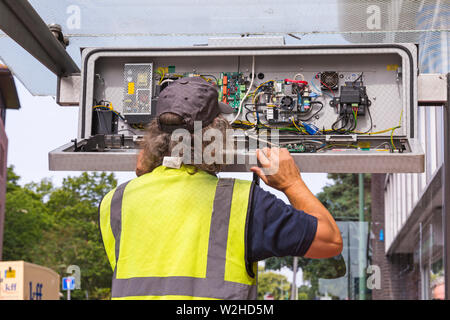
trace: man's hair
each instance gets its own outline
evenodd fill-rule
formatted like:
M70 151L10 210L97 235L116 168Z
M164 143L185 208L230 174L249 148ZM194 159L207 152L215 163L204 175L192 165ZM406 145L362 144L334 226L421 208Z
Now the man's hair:
M171 140L171 134L160 130L157 120L155 118L148 126L144 139L141 145L144 151L142 161L143 171L148 173L152 171L157 167L163 164L164 157L168 156L172 156L172 151L180 142ZM220 172L221 164L214 163L210 164L205 164L202 156L202 163L198 164L194 163L192 158L194 154L194 135L192 132L191 137L191 165L198 169L205 171L211 174L215 174ZM227 120L220 115L214 119L212 123L202 129L202 137L205 132L210 129L214 129L219 130L224 138L226 137L226 130L231 128L231 127ZM171 113L165 113L159 116L159 120L160 124L167 125L178 125L183 124L183 119L178 115ZM205 147L211 142L202 140L202 154ZM179 157L182 157L186 155L180 154Z
M434 289L438 286L444 284L445 284L445 278L442 276L440 275L437 277L433 280L432 280L431 284L431 288Z

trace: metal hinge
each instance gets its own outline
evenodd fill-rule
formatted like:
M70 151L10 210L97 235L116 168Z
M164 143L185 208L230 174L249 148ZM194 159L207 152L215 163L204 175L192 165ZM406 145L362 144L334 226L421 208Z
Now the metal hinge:
M446 104L448 99L447 94L447 76L444 74L419 74L418 79L418 106L438 106Z
M78 106L80 102L81 84L81 74L77 73L78 74L72 74L67 76L59 77L58 78L57 95L56 102L61 106Z

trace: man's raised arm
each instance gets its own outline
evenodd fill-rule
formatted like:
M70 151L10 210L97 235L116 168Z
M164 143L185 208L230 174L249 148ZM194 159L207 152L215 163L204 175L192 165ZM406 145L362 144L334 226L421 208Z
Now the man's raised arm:
M339 229L330 213L314 195L310 191L301 178L300 172L288 150L275 148L265 148L262 150L257 150L257 157L262 167L252 167L251 171L256 173L266 184L284 193L288 198L292 206L298 210L301 210L317 218L318 223L315 237L308 251L306 252L305 257L310 258L327 258L336 256L341 253L343 244Z

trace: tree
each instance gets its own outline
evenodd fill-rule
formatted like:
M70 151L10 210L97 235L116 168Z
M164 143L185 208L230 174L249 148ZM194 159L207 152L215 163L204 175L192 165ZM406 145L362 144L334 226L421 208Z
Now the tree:
M22 187L18 183L20 177L16 175L12 167L8 169L8 187L6 206L5 227L4 260L22 260L48 267L59 273L61 277L67 276L66 270L69 265L78 265L81 270L81 284L82 290L77 290L72 293L72 299L83 299L87 291L90 298L108 298L110 294L112 271L106 256L101 239L98 222L98 205L105 194L118 184L113 174L99 173L84 173L77 177L69 177L64 179L61 187L54 187L51 181L44 179L38 183L32 183Z
M6 196L4 232L3 259L8 261L19 260L33 261L35 258L33 255L33 249L37 243L41 243L45 230L50 226L50 220L47 209L41 201L39 196L31 191L20 187L16 187L12 181Z
M53 224L54 228L43 235L47 245L38 248L35 255L41 258L40 264L44 263L63 275L69 265L75 265L80 266L82 291L74 291L73 298L81 298L85 295L83 291L88 291L90 298L107 298L110 293L100 289L111 287L112 271L106 256L100 234L99 227L98 205L105 194L118 184L113 174L99 173L83 173L78 177L69 177L64 179L61 187L52 191L47 202L47 206L52 213L55 220Z
M316 293L313 288L312 286L303 285L299 287L298 292L298 300L312 300L316 298Z
M358 174L328 174L328 178L334 181L334 183L323 188L323 191L316 195L317 197L337 220L357 220L359 216L359 189ZM370 221L370 214L371 194L370 190L371 182L371 175L365 173L364 178L364 186L365 204L364 209L365 217L365 221Z
M275 300L284 300L288 298L290 293L290 284L285 276L283 275L272 272L264 272L261 267L258 274L258 299L262 300L264 297L264 295L269 293L273 295Z
M7 192L11 192L16 190L20 188L18 182L20 179L20 177L14 173L14 166L11 166L7 168Z

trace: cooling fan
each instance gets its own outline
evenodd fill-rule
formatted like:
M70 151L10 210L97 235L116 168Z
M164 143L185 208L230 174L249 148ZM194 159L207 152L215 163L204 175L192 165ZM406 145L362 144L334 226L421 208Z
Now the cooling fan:
M320 77L321 85L321 89L325 90L329 89L333 90L337 90L339 85L339 75L337 72L333 71L325 71L321 73Z

